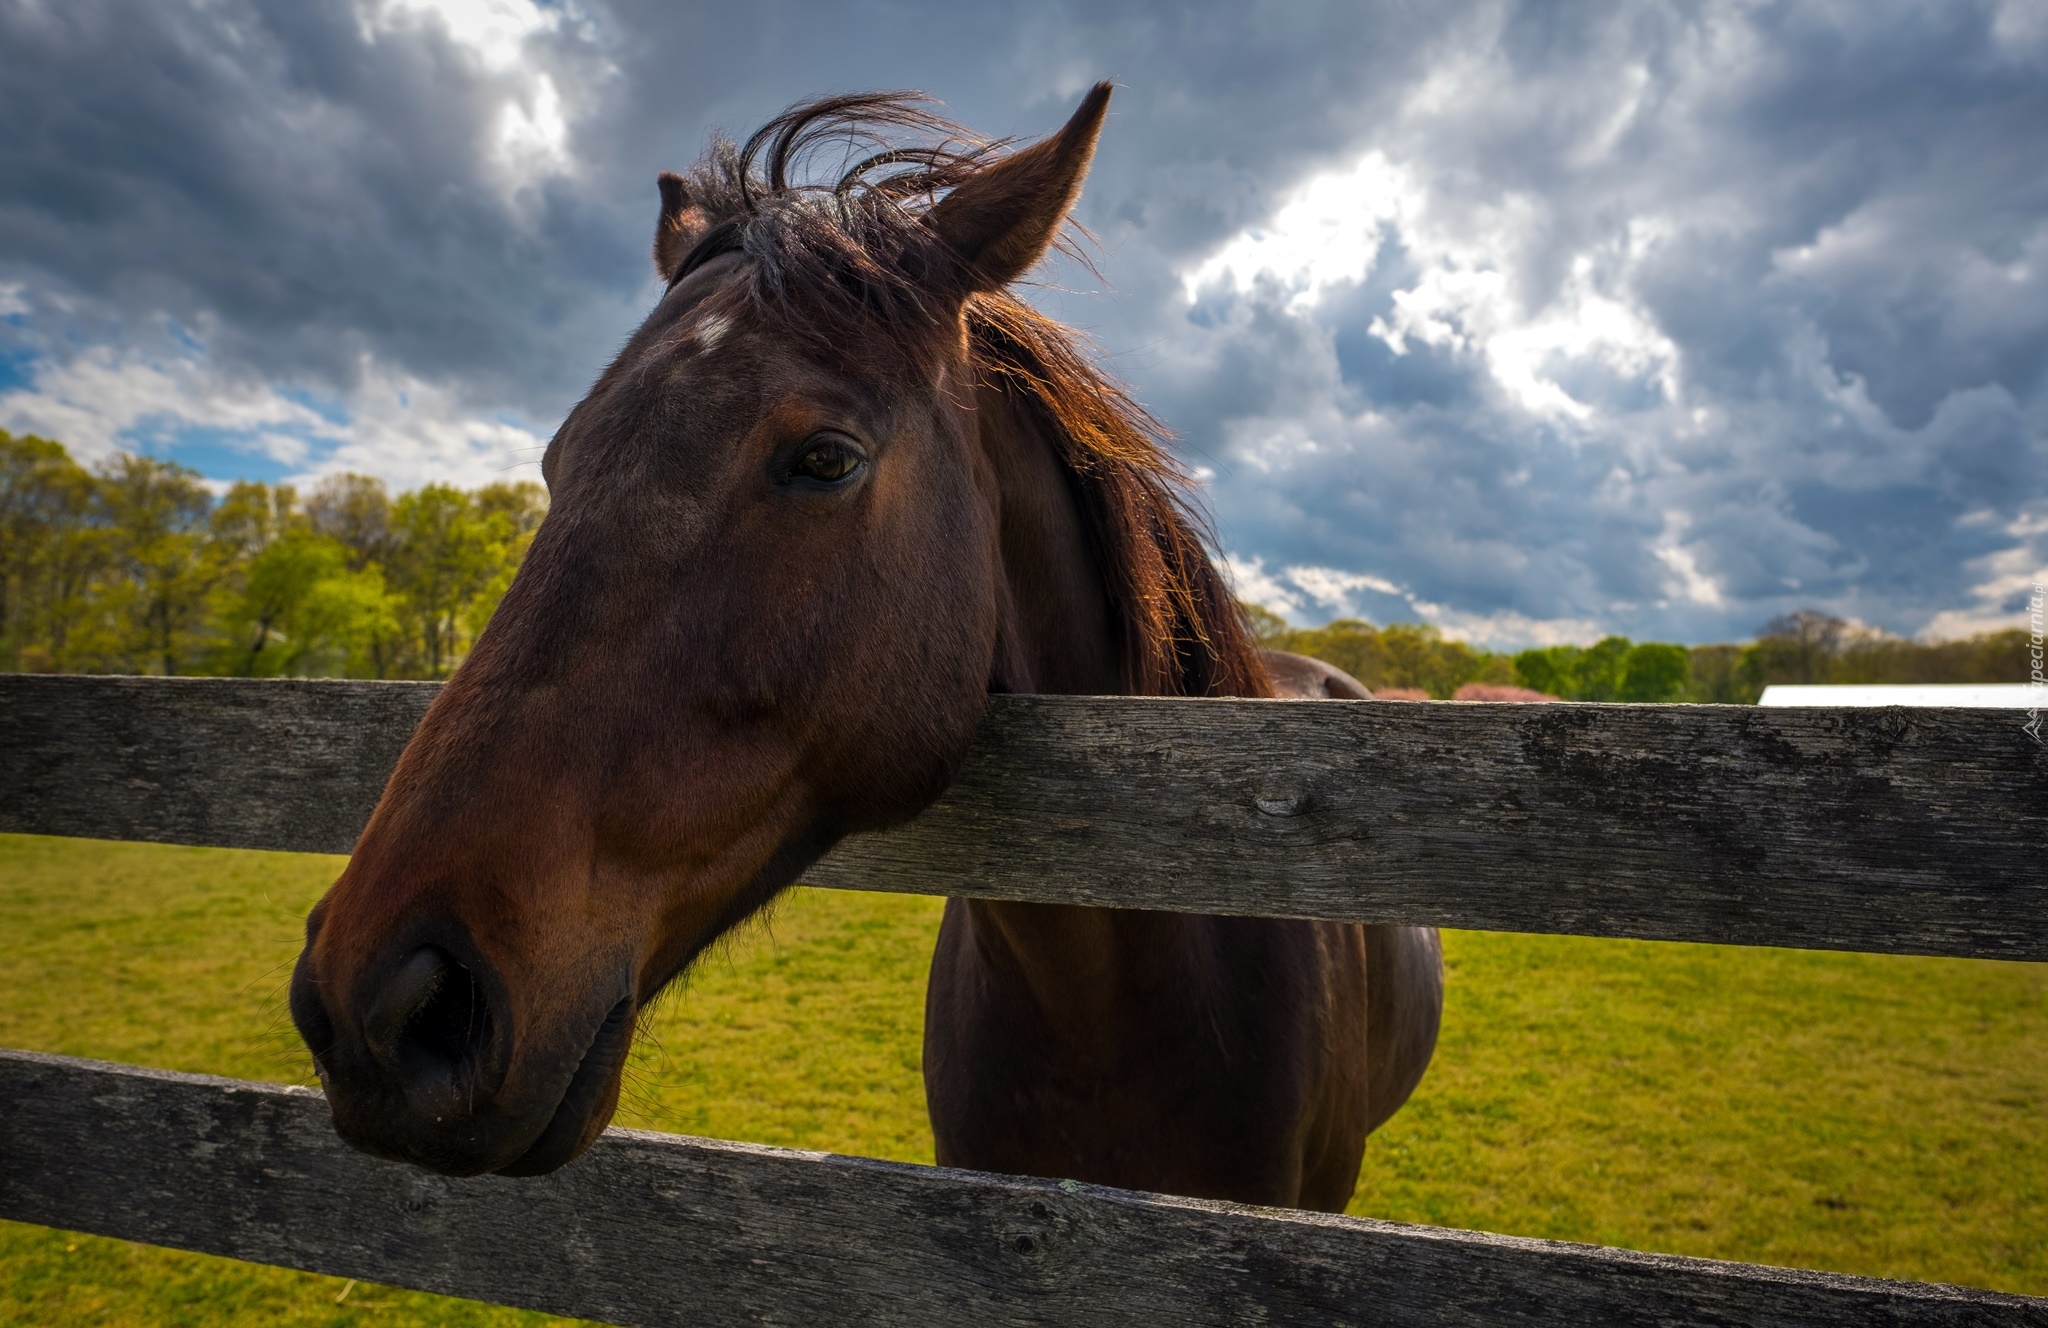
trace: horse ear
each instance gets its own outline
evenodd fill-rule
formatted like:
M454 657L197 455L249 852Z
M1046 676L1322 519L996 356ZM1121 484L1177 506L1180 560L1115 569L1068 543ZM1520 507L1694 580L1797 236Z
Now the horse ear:
M1030 270L1052 245L1077 198L1094 152L1112 89L1108 82L1096 83L1067 124L1055 135L1003 159L961 183L927 214L926 223L947 243L958 263L960 280L968 293L998 291Z
M705 211L691 199L686 180L675 173L663 171L658 177L661 209L653 245L653 259L657 273L664 282L672 281L677 268L708 229L709 219Z

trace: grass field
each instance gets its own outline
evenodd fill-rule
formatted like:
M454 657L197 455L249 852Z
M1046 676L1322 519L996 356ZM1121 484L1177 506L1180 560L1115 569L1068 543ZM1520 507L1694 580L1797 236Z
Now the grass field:
M1727 1258L2048 1292L2048 966L1456 933L1447 936L1451 991L1438 1058L1413 1102L1371 1142L1354 1213ZM0 1044L280 1082L303 1082L310 1067L283 1013L283 992L305 909L339 869L331 858L0 835ZM622 1124L929 1162L918 1067L923 982L938 900L802 890L667 1000L635 1058ZM0 1323L127 1325L540 1323L544 1316L0 1222Z

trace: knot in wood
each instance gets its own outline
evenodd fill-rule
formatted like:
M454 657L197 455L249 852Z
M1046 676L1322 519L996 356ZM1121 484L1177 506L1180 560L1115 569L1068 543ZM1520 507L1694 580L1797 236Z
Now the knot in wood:
M413 1178L401 1201L402 1206L407 1213L418 1215L430 1213L440 1202L452 1192L452 1186L443 1178L428 1174L420 1174Z
M1262 792L1255 797L1255 805L1262 814L1272 817L1292 817L1301 814L1310 808L1311 798L1306 793L1275 790Z

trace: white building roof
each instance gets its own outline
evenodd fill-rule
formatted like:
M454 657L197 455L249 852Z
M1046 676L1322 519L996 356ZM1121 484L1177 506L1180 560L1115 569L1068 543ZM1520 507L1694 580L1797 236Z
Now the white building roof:
M2016 682L2012 684L1931 684L1773 685L1765 687L1758 704L1765 706L1924 706L2012 708L2048 708L2048 687Z

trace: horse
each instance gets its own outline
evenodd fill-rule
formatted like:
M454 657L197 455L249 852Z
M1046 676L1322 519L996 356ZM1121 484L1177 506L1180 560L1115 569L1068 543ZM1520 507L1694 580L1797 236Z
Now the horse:
M1204 544L1205 529L1162 430L1068 330L1010 292L1065 237L1111 94L1098 84L1060 131L1029 146L975 139L912 94L858 94L799 103L738 147L719 137L688 176L662 172L654 257L664 294L545 449L551 506L500 608L420 722L340 877L310 912L289 998L341 1137L361 1150L453 1175L547 1173L577 1157L612 1117L638 1015L713 942L756 914L842 838L899 825L930 804L956 775L992 693L1365 697L1357 682L1318 661L1261 652ZM965 880L944 909L929 980L923 1072L939 1163L1260 1204L1340 1210L1354 1192L1367 1134L1406 1100L1433 1054L1443 992L1434 930L986 901ZM836 145L844 168L816 180L816 163Z

